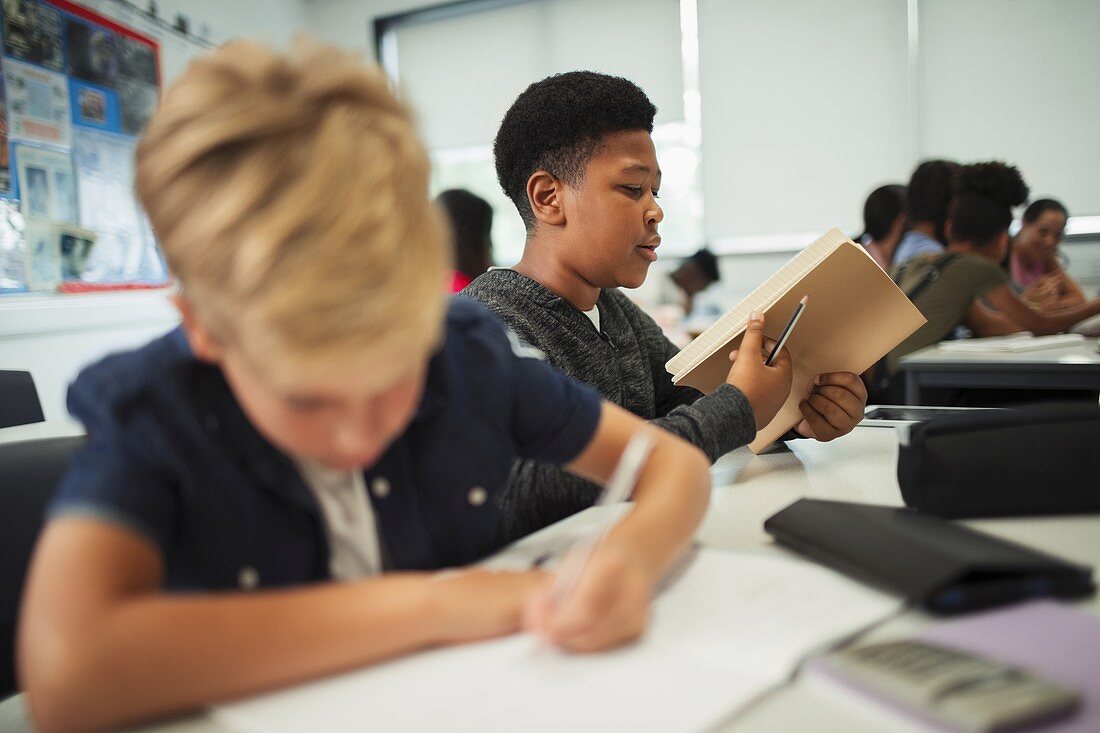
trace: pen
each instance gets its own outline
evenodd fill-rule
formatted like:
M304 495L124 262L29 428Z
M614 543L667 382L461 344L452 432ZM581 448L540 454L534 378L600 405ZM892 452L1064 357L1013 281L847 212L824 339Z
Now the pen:
M645 429L635 433L626 446L612 475L594 506L607 506L625 501L631 494L653 446L653 438ZM562 567L555 580L553 593L556 603L560 606L572 592L596 548L606 537L614 523L617 513L609 511L598 522L596 528L575 544L571 551L579 553Z
M784 346L790 335L795 325L801 316L808 302L808 295L801 298L794 311L790 319L778 339L773 349L765 361L765 366L771 366L775 358L779 352Z

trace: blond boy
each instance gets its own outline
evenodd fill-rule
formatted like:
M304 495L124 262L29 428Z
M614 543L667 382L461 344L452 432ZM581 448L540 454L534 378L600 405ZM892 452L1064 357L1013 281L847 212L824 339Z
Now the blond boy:
M428 162L405 107L392 96L382 76L333 50L306 46L289 56L237 41L194 63L170 91L151 122L137 152L137 188L179 284L181 328L133 353L115 355L84 371L70 389L69 407L86 425L90 439L60 487L31 569L19 641L21 680L39 730L78 730L123 724L371 663L422 648L516 632L525 616L531 630L570 650L600 650L640 634L654 585L688 542L708 503L707 461L697 449L645 424L516 348L497 320L470 300L445 301L448 240L427 191ZM631 434L650 429L657 443L635 492L635 509L601 545L566 603L553 604L544 573L433 572L479 560L501 545L496 497L516 457L552 461L593 480L606 481Z

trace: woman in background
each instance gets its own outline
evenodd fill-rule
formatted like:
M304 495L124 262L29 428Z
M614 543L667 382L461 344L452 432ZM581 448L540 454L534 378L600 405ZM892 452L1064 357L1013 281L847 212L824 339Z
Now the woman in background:
M1052 311L1083 303L1086 299L1079 286L1065 271L1059 259L1058 247L1062 239L1068 218L1068 211L1060 202L1052 199L1039 199L1029 205L1022 216L1022 228L1013 240L1008 264L1012 279L1028 303L1043 311Z
M492 248L491 233L493 217L493 210L490 204L480 197L464 189L449 189L438 195L437 201L450 221L454 240L456 268L450 292L457 293L492 265Z

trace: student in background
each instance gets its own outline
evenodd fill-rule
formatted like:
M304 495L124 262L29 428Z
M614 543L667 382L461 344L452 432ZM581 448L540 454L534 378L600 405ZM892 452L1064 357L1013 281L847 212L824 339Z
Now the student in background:
M640 287L657 256L663 212L657 200L661 175L651 134L655 108L641 89L626 79L589 72L572 72L549 77L526 88L505 115L493 145L498 178L526 224L527 234L523 256L514 269L493 269L473 282L465 292L487 303L525 341L544 352L552 363L575 378L597 387L607 399L702 448L712 460L754 439L757 429L767 424L790 392L791 366L786 355L767 368L756 348L744 350L733 361L726 383L708 395L674 384L663 366L678 350L653 320L618 289ZM594 486L543 464L527 460L517 465L503 501L511 535L521 534L591 505L597 494ZM850 431L862 416L867 393L856 374L820 374L815 383L794 385L806 398L801 404L804 420L798 427L799 434L827 441Z
M683 307L685 316L690 316L694 309L696 296L714 283L720 281L720 275L717 257L708 248L702 248L685 259L669 276L670 281L674 284L679 292L680 303Z
M906 188L899 184L888 184L877 188L868 195L863 210L865 230L859 241L883 270L889 271L895 250L905 231L906 215Z
M438 195L437 200L449 220L453 236L455 255L455 269L450 292L457 293L492 265L492 247L491 234L493 218L493 210L490 204L480 197L464 189L448 189Z
M921 254L937 254L943 251L946 241L944 228L952 198L952 179L958 165L948 160L930 160L920 164L913 173L906 188L907 194L906 206L909 228L900 240L894 254L893 266L900 266Z
M1023 215L1021 228L1012 241L1008 263L1012 280L1022 293L1025 300L1040 310L1051 311L1083 303L1086 299L1079 286L1065 271L1059 259L1058 247L1063 237L1069 213L1060 202L1052 199L1039 199L1029 205Z
M20 677L37 730L103 730L439 646L513 633L524 623L554 644L576 651L603 649L633 639L643 630L653 587L690 542L709 497L708 463L700 451L611 404L516 346L495 317L467 298L448 299L443 285L450 264L444 220L428 197L429 161L407 109L392 95L385 75L336 50L307 46L285 56L249 42L234 41L192 63L164 97L136 151L136 189L178 282L182 327L134 352L116 355L83 371L69 391L69 404L90 435L56 494L29 573L19 637ZM517 456L559 464L592 480L605 482L633 433L647 429L656 441L634 493L635 506L591 555L568 602L553 604L550 578L539 572L435 571L469 564L502 546L496 496Z
M1012 219L1012 208L1026 201L1028 189L1017 169L999 162L984 162L961 167L954 178L955 197L946 227L949 245L945 253L917 257L894 271L894 279L929 321L888 355L887 362L890 373L894 372L901 356L943 340L959 325L965 325L977 336L1003 335L1026 330L1038 335L1056 333L1100 312L1100 298L1050 315L1035 310L1017 295L999 264L1003 259L1009 243L1008 229ZM994 307L996 312L982 303L983 299Z

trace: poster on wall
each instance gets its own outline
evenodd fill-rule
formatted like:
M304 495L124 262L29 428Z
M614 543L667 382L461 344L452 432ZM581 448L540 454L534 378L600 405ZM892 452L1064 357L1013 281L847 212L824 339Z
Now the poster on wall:
M71 156L66 153L53 150L41 149L19 144L15 146L15 154L20 184L20 196L23 213L27 218L58 222L78 223L79 218Z
M90 24L77 19L70 18L66 20L65 33L65 46L68 74L72 77L104 87L114 88L117 82L118 70L118 38L114 32L106 28Z
M32 0L3 0L3 23L4 53L9 56L60 71L63 69L61 38L61 17L59 11L43 3Z
M65 75L6 58L4 65L4 80L8 110L9 133L14 137L66 146L71 145L71 125L68 86Z
M84 273L84 280L90 282L129 282L162 283L167 280L167 272L158 250L150 227L134 196L133 189L133 157L136 139L89 129L78 128L74 133L73 155L80 203L80 225L97 233L98 239Z

